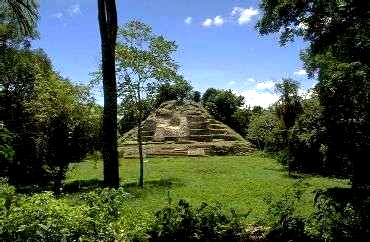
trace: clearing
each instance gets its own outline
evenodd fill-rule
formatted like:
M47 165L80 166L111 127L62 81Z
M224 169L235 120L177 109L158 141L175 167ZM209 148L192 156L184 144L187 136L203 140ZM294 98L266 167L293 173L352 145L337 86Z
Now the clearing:
M246 156L220 156L200 157L148 158L145 162L144 189L140 189L136 186L139 170L139 162L135 159L120 160L120 169L121 183L132 196L127 201L127 209L134 214L140 214L141 218L153 216L155 212L168 204L169 198L173 203L177 203L179 199L185 199L195 206L199 206L202 201L211 204L220 202L225 210L235 209L237 213L242 215L250 213L246 220L252 222L264 217L267 208L266 199L276 200L299 182L304 190L303 197L299 206L299 211L304 214L312 212L314 190L335 187L349 187L348 180L329 178L307 175L297 178L288 177L287 173L277 161L261 154ZM102 161L87 160L81 163L71 164L67 177L67 185L78 185L81 193L87 184L95 184L102 180ZM78 194L68 195L68 198L74 200L78 199Z

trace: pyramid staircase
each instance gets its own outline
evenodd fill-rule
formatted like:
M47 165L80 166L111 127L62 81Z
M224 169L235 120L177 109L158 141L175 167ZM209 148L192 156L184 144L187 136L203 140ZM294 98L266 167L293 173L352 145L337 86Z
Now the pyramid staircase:
M249 154L255 150L250 143L226 125L214 119L200 104L193 102L183 104L179 104L174 101L169 101L164 103L143 122L142 129L143 140L144 144L143 148L145 156L198 156L224 154ZM134 128L121 137L119 150L122 157L138 157L137 139L137 128Z

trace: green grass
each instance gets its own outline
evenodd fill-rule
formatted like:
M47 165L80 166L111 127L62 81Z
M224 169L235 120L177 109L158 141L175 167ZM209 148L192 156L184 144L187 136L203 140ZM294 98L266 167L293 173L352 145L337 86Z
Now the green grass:
M144 189L137 188L138 173L139 169L137 160L120 160L120 172L121 182L132 196L127 202L127 207L133 212L143 213L152 216L155 212L168 204L169 196L174 204L180 199L184 199L197 206L202 202L212 203L221 202L225 210L235 209L240 214L251 212L247 219L249 221L255 221L265 215L268 206L265 201L269 198L276 200L289 189L295 186L297 182L301 180L304 190L304 194L299 209L301 213L308 214L312 209L313 191L320 188L339 187L347 187L349 181L315 176L304 176L300 179L288 177L286 171L273 159L259 155L247 156L201 157L155 158L145 159L145 180ZM73 164L68 172L67 183L71 183L81 180L102 180L102 162L87 161L81 163ZM72 194L71 199L77 199Z

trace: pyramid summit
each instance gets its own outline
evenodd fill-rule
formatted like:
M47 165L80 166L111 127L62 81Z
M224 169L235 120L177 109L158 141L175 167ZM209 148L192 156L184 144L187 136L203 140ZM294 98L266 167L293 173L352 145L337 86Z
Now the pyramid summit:
M175 101L166 101L156 111L152 112L146 120L142 124L142 130L144 149L144 154L147 156L165 155L172 156L191 156L214 155L237 154L241 155L250 153L254 151L252 145L236 132L226 125L221 122L216 120L203 108L201 104L193 102L179 103ZM123 135L120 140L120 152L123 157L138 157L137 138L137 128L134 128Z

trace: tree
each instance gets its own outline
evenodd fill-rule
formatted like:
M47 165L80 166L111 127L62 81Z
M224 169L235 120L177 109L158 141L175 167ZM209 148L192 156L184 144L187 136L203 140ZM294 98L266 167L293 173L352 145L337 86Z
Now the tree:
M247 138L260 149L262 150L275 151L279 151L281 147L282 139L281 133L282 125L278 118L271 112L266 110L259 113L253 113L250 120L248 131Z
M7 172L11 161L14 155L14 151L10 144L13 137L13 135L6 129L5 125L1 122L0 123L0 177L4 176Z
M261 34L266 34L281 31L280 43L285 44L296 36L301 37L310 43L309 47L301 55L311 76L317 74L319 82L318 91L320 102L323 107L322 115L326 132L327 158L332 167L343 167L350 170L353 188L370 185L370 178L365 171L368 165L367 152L370 148L370 108L369 77L370 71L368 54L370 47L370 6L367 1L355 0L309 0L303 1L273 0L262 0L261 7L264 14L257 26Z
M137 111L135 115L137 123L137 136L140 165L139 187L143 187L144 179L143 142L142 141L142 123L144 119L144 100L150 98L155 92L159 84L164 82L179 81L183 79L177 73L178 66L174 61L171 55L177 48L176 43L164 39L164 37L153 34L151 27L139 21L131 21L119 30L119 39L117 45L117 58L118 74L120 82L120 94L123 98L132 102L134 107Z
M38 35L36 30L36 26L39 15L38 10L38 5L36 0L5 0L0 3L0 49L21 44L25 46L30 46L30 39L35 39Z
M201 93L198 91L194 91L193 96L193 101L199 103L201 100Z
M237 132L244 137L246 137L252 113L250 109L246 108L241 108L234 112L234 113L232 116L232 122L231 127Z
M302 100L302 112L296 119L294 126L289 131L288 138L289 136L289 151L291 158L291 168L300 172L311 172L329 175L335 174L337 169L328 169L325 157L326 155L325 150L325 146L323 143L323 136L325 128L323 125L322 114L323 109L319 102L318 96L315 90L312 90L309 98Z
M175 100L180 103L184 102L185 100L189 100L191 99L193 94L192 91L192 86L185 80L181 78L179 79L174 81L174 83L164 83L160 85L159 86L157 90L156 98L155 102L157 107L164 102L172 100Z
M88 88L74 85L68 80L62 78L53 71L50 60L42 50L32 51L28 49L7 51L0 56L1 63L0 68L1 75L0 82L0 119L13 135L8 144L14 151L12 162L7 163L2 175L8 176L10 183L24 185L34 184L41 185L54 185L56 191L60 191L61 185L70 162L81 160L87 153L92 152L100 148L96 141L100 139L100 109L94 105Z
M116 4L115 0L98 0L98 16L101 40L102 62L102 72L104 96L103 130L103 147L104 173L104 182L107 186L114 187L119 187L119 166L117 144L117 89L115 63L115 53L117 33L118 28Z
M290 79L283 79L280 83L275 84L276 92L281 95L276 106L276 111L278 116L282 121L284 125L285 130L288 131L294 124L296 119L302 110L301 99L298 94L299 85L297 81Z
M235 95L231 90L220 90L212 88L208 88L203 95L202 100L203 104L209 112L216 119L232 127L233 125L233 115L244 103L244 97Z

